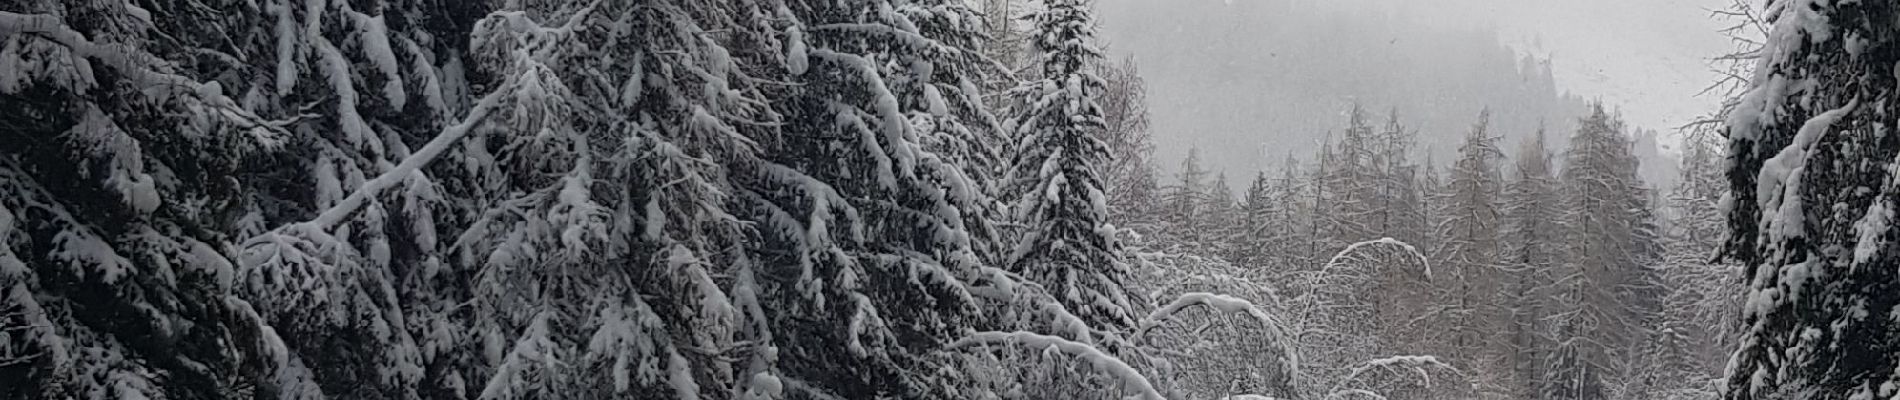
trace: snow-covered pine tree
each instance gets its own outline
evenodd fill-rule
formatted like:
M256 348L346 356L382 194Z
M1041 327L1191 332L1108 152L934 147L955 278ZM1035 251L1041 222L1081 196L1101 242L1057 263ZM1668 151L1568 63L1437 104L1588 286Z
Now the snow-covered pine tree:
M1691 136L1684 144L1686 150L1680 169L1681 177L1668 199L1670 227L1663 240L1666 245L1663 260L1669 266L1694 266L1677 271L1665 286L1683 293L1666 308L1666 312L1687 312L1673 319L1690 321L1691 327L1716 340L1696 342L1695 358L1704 371L1718 371L1726 365L1728 353L1734 348L1739 333L1741 300L1746 288L1732 281L1742 271L1739 266L1716 259L1724 238L1706 233L1724 230L1725 223L1721 203L1726 191L1721 165L1721 146L1714 136Z
M1436 233L1427 225L1425 205L1418 184L1419 167L1410 159L1417 132L1404 126L1399 117L1397 109L1392 109L1387 116L1387 120L1377 132L1373 142L1372 164L1376 179L1376 196L1373 221L1378 237L1390 237L1411 243Z
M1329 230L1331 204L1327 200L1330 193L1330 172L1336 168L1334 158L1330 132L1325 140L1321 142L1315 156L1315 167L1305 173L1305 186L1303 202L1309 206L1303 217L1304 233L1310 239L1302 252L1314 261L1326 257L1325 253L1332 240ZM1309 267L1319 268L1317 264Z
M980 22L983 16L963 2L950 0L930 0L899 7L900 14L912 20L918 32L942 44L932 49L907 55L930 68L913 68L885 65L893 92L900 96L900 104L924 139L924 149L940 156L944 163L960 167L967 180L976 186L973 190L958 190L950 193L960 198L953 200L962 206L963 228L970 232L972 244L985 264L1001 264L1008 248L997 243L1002 235L992 222L1006 219L997 193L1010 165L1009 155L999 147L1011 140L1002 124L1004 119L993 112L999 107L986 103L983 82L990 77L1009 76L1001 65L985 56L981 48L991 41Z
M1661 312L1652 328L1656 335L1639 359L1641 363L1658 367L1641 371L1650 391L1674 400L1707 400L1719 398L1718 371L1725 367L1728 354L1735 344L1743 287L1732 280L1739 271L1734 265L1711 262L1722 238L1707 233L1722 231L1724 222L1718 204L1725 189L1714 140L1706 136L1692 135L1685 140L1678 183L1667 199L1668 228L1663 238L1664 252L1658 268L1667 293L1662 300Z
M209 9L243 8L247 12L172 16L178 32L204 26L234 48L222 65L201 67L222 72L219 80L241 96L242 107L283 120L293 136L282 151L246 165L244 178L259 183L247 195L232 233L243 248L237 271L238 289L277 330L293 354L286 356L319 383L305 395L380 398L431 396L446 391L430 345L445 345L420 341L440 312L458 301L437 293L449 292L422 278L443 267L434 239L457 229L451 224L462 217L461 205L451 202L460 176L452 169L428 167L425 162L449 147L458 122L481 120L469 98L469 74L462 61L470 24L487 11L484 3L266 1L213 7Z
M1314 247L1315 236L1309 235L1307 227L1301 222L1308 220L1313 208L1305 194L1312 186L1300 173L1301 163L1290 152L1283 162L1280 173L1280 177L1273 182L1273 187L1278 188L1270 200L1279 206L1278 219L1279 223L1271 227L1282 244L1277 246L1269 246L1269 250L1275 252L1275 261L1282 272L1297 270L1314 264L1314 259L1318 257L1307 252Z
M1540 127L1530 140L1523 141L1513 161L1512 181L1504 188L1502 208L1505 215L1501 240L1503 247L1502 264L1512 270L1503 301L1510 309L1512 323L1509 328L1512 357L1511 362L1517 384L1510 388L1515 398L1526 398L1542 394L1545 386L1544 358L1552 344L1549 339L1546 318L1552 305L1548 298L1558 242L1559 214L1550 151L1547 147L1544 130Z
M467 222L442 252L454 256L447 282L463 282L467 306L437 321L427 336L431 353L480 348L480 358L438 353L452 369L439 375L456 397L492 399L640 397L677 398L763 398L781 395L782 386L773 364L779 344L763 301L758 260L743 247L757 235L740 218L738 175L757 172L761 150L753 138L773 136L776 114L767 107L751 62L777 67L776 30L762 21L734 17L759 11L760 4L732 1L715 7L693 2L667 1L646 3L529 1L493 13L476 25L471 46L472 69L497 77L497 113L465 146L470 178L457 199L470 205ZM720 36L700 35L709 29L728 33Z
M0 299L0 397L29 399L98 398L169 399L264 397L296 399L309 384L307 372L288 360L282 342L248 302L236 295L230 231L245 193L256 189L254 181L240 179L244 162L277 152L289 138L280 121L267 121L241 107L214 77L199 76L187 53L213 58L236 50L217 32L190 23L173 9L150 10L124 1L59 2L30 1L0 6L0 110L7 144L0 147Z
M1013 88L1018 83L1015 78L1031 78L1023 75L1036 73L1026 60L1029 51L1030 37L1022 23L1029 1L1025 0L981 0L982 23L982 31L987 38L981 50L983 54L1007 70L1008 74L987 76L988 80L984 82L992 90L1003 91Z
M1347 124L1339 139L1321 152L1322 166L1316 173L1313 207L1321 256L1329 256L1352 243L1396 236L1424 237L1425 215L1417 180L1417 168L1408 160L1411 133L1400 124L1394 111L1383 126L1374 127L1371 114L1355 103L1349 112ZM1371 354L1394 354L1415 352L1424 336L1417 334L1417 324L1408 322L1426 311L1430 303L1431 285L1419 271L1397 264L1369 263L1360 272L1367 281L1350 288L1352 301L1364 307L1367 313L1362 319L1345 318L1379 343Z
M1098 100L1104 84L1090 66L1102 58L1096 46L1092 12L1081 0L1048 0L1045 9L1034 15L1034 43L1043 79L1028 83L1029 107L1012 124L1022 146L1014 161L1013 186L1015 219L1026 228L1010 258L1010 268L1049 289L1062 304L1095 328L1114 330L1132 326L1134 309L1123 286L1129 272L1114 234L1106 229L1107 211L1099 170L1111 159L1103 139L1103 114ZM1184 196L1183 202L1199 202L1193 197Z
M1204 231L1205 227L1201 226L1202 219L1198 217L1206 206L1208 171L1202 166L1198 149L1190 148L1188 154L1183 160L1175 184L1166 188L1163 200L1165 204L1161 213L1163 232L1168 240L1191 248L1201 245L1207 238Z
M1283 240L1283 235L1291 225L1283 218L1285 205L1280 203L1280 192L1284 189L1275 185L1274 181L1268 178L1267 172L1263 170L1257 173L1247 189L1237 217L1237 227L1231 231L1227 241L1234 246L1227 260L1235 264L1255 268L1283 268L1277 255L1293 244Z
M1233 233L1240 228L1240 208L1237 203L1224 171L1218 171L1209 190L1204 196L1206 202L1197 218L1201 219L1200 225L1205 227L1207 240L1202 250L1209 254L1227 257L1231 260L1235 255L1232 251L1242 244Z
M1423 205L1422 209L1422 218L1431 230L1437 230L1436 225L1445 218L1441 213L1448 196L1444 173L1441 174L1435 156L1428 148L1418 179L1420 201ZM1426 250L1428 255L1436 257L1442 248L1442 239L1436 235L1428 235L1411 242L1407 242ZM1434 261L1442 261L1435 257Z
M982 184L949 156L932 151L908 118L915 111L949 111L946 102L980 98L978 92L945 90L949 84L968 89L957 63L976 54L975 18L961 1L914 2L868 1L793 1L765 11L784 32L785 85L765 89L784 124L776 136L755 138L763 158L755 170L738 178L747 183L737 196L748 206L742 217L757 222L761 238L749 244L760 268L759 295L774 314L769 321L772 332L787 339L778 345L777 364L787 390L805 398L897 396L911 398L960 398L951 382L966 371L941 350L983 316L968 282L982 273L981 255L964 213L982 209Z
M1501 252L1499 233L1503 216L1497 200L1502 185L1498 165L1503 155L1496 145L1498 138L1490 132L1490 112L1482 111L1459 148L1460 158L1454 163L1439 216L1440 263L1433 265L1445 273L1445 279L1433 281L1437 288L1435 309L1445 330L1447 342L1442 344L1444 351L1432 353L1475 376L1495 377L1510 373L1500 360L1510 356L1510 349L1492 345L1501 342L1490 338L1494 333L1506 329L1509 323L1508 311L1501 305L1506 298L1501 295L1506 282L1499 258ZM1485 388L1502 387L1501 382L1479 382Z
M1322 254L1329 254L1351 243L1381 237L1385 230L1384 210L1380 209L1382 199L1378 196L1384 184L1378 159L1381 143L1379 134L1372 125L1371 116L1359 104L1354 104L1348 114L1348 125L1338 140L1326 149L1322 149L1322 165L1315 180L1322 189L1316 193L1317 216L1321 222L1318 234L1323 242Z
M1555 347L1545 363L1546 380L1554 386L1546 395L1565 400L1607 399L1618 396L1625 376L1624 357L1631 356L1631 344L1642 343L1644 327L1642 308L1649 299L1638 290L1654 287L1647 267L1653 259L1653 241L1648 238L1647 194L1636 174L1637 161L1630 154L1629 139L1623 135L1623 123L1596 104L1589 115L1581 119L1577 133L1572 136L1561 175L1564 230L1561 237L1563 258L1553 279L1552 295L1558 308L1549 310Z
M1152 162L1153 144L1149 126L1145 81L1132 57L1118 63L1097 63L1095 68L1105 83L1104 90L1099 97L1104 116L1103 140L1107 145L1111 158L1102 168L1104 190L1107 194L1111 221L1119 226L1140 228L1142 232L1152 232L1161 198L1155 168Z
M1745 329L1730 367L1725 398L1740 400L1791 398L1891 398L1900 382L1900 340L1893 339L1900 323L1891 317L1900 303L1900 271L1894 268L1900 230L1890 229L1894 209L1900 209L1900 172L1893 161L1900 149L1890 104L1897 88L1890 84L1897 76L1891 65L1900 60L1892 17L1900 14L1900 6L1890 2L1839 2L1804 0L1769 0L1762 12L1770 27L1746 90L1727 118L1727 179L1731 195L1727 215L1732 234L1724 253L1743 268L1748 287L1742 318Z
M1137 166L1125 176L1118 179L1122 182L1105 181L1105 185L1112 185L1108 189L1110 222L1121 228L1131 228L1144 235L1156 234L1167 226L1162 219L1165 210L1164 195L1166 190L1159 181L1160 173L1154 165L1145 163Z
M1295 318L1312 333L1300 339L1304 347L1336 350L1308 355L1314 364L1325 366L1325 370L1312 373L1317 381L1331 381L1347 376L1352 366L1386 351L1408 345L1396 345L1391 341L1409 339L1386 331L1405 325L1384 323L1391 320L1408 319L1423 312L1423 300L1428 293L1398 293L1385 285L1408 286L1422 281L1423 274L1406 275L1407 269L1381 262L1356 259L1338 263L1331 259L1349 245L1374 234L1367 222L1379 183L1371 165L1374 132L1363 109L1355 104L1349 114L1348 127L1339 140L1326 139L1316 155L1318 165L1309 173L1302 201L1307 208L1301 224L1309 241L1304 252L1314 261L1289 277L1289 286L1303 305Z

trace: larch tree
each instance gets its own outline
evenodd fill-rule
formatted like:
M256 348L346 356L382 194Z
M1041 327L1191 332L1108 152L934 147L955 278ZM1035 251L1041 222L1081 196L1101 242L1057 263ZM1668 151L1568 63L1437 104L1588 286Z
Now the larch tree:
M1132 57L1117 63L1097 63L1095 68L1105 83L1104 90L1099 97L1104 116L1103 140L1109 149L1111 160L1103 165L1102 177L1112 220L1118 225L1139 225L1148 231L1152 231L1162 195L1152 158L1154 144L1151 136L1146 96L1146 83Z
M1417 134L1416 130L1408 129L1399 118L1398 112L1395 108L1388 113L1386 122L1376 132L1372 145L1371 160L1376 182L1376 205L1370 221L1379 237L1390 237L1410 242L1434 235L1433 229L1427 226L1425 203L1418 185L1419 168L1410 157Z
M1312 264L1317 255L1308 253L1316 237L1305 234L1307 230L1302 221L1306 220L1313 209L1304 194L1311 186L1300 174L1301 162L1290 154L1283 162L1279 178L1272 180L1273 195L1269 200L1278 207L1277 216L1268 219L1280 221L1270 227L1276 236L1265 236L1279 238L1276 242L1282 245L1269 247L1273 251L1277 267L1285 271L1296 270Z
M1705 335L1717 340L1694 342L1690 358L1705 371L1719 371L1726 366L1728 354L1734 347L1739 336L1741 301L1745 288L1732 282L1741 271L1738 265L1717 258L1724 238L1706 232L1720 232L1725 224L1721 204L1726 191L1721 165L1721 147L1714 136L1693 137L1686 141L1677 187L1667 196L1669 228L1665 230L1663 264L1674 269L1664 271L1673 292L1665 312L1670 320L1686 324L1690 337Z
M1530 140L1524 141L1513 159L1512 181L1504 188L1502 207L1505 216L1502 227L1502 264L1511 270L1505 302L1510 307L1511 323L1508 330L1512 349L1511 363L1518 384L1510 390L1518 397L1538 395L1546 385L1544 359L1551 344L1546 317L1554 305L1548 297L1552 282L1560 226L1557 189L1544 129L1539 128Z
M1447 273L1446 279L1434 282L1437 289L1435 311L1441 314L1448 336L1444 355L1468 373L1491 377L1508 373L1508 368L1499 368L1502 359L1510 356L1510 350L1495 346L1489 335L1507 328L1508 314L1503 306L1504 270L1498 260L1502 250L1499 242L1503 216L1497 200L1502 186L1498 165L1503 155L1496 145L1497 137L1490 132L1490 113L1482 111L1459 148L1460 157L1454 164L1447 184L1445 201L1439 212L1440 263L1434 264ZM1503 386L1498 382L1481 382L1488 388Z
M1262 269L1271 268L1287 268L1285 257L1288 250L1296 246L1291 235L1295 233L1293 221L1289 218L1288 209L1292 205L1288 204L1284 192L1288 189L1269 177L1267 171L1259 171L1249 186L1236 219L1237 227L1231 230L1228 241L1233 247L1229 261L1245 266Z
M1318 233L1324 242L1324 251L1330 253L1356 241L1376 239L1387 233L1387 210L1381 208L1385 200L1379 196L1387 184L1382 173L1381 158L1384 143L1371 120L1372 116L1355 103L1348 114L1348 125L1336 142L1321 152L1322 165L1315 179L1320 188L1316 193L1317 216L1322 220Z
M1227 181L1225 171L1217 172L1210 188L1204 196L1206 202L1201 213L1195 217L1202 220L1198 225L1205 227L1207 240L1202 245L1203 251L1227 257L1231 260L1234 255L1233 251L1239 243L1233 233L1239 227L1238 220L1240 210L1234 193Z
M1733 279L1740 270L1731 264L1712 262L1722 238L1708 233L1722 231L1724 222L1718 204L1724 188L1716 154L1720 148L1704 136L1692 136L1685 140L1677 184L1666 199L1665 219L1668 223L1662 239L1664 249L1658 268L1664 289L1661 311L1650 328L1655 335L1639 358L1639 362L1658 367L1638 372L1649 383L1648 392L1662 394L1665 398L1681 400L1706 400L1720 398L1719 373L1725 366L1728 353L1735 345L1742 289Z
M1440 167L1436 161L1436 157L1428 150L1417 179L1419 195L1419 200L1422 204L1421 215L1429 230L1438 230L1439 221L1445 217L1441 214L1448 197L1446 179L1445 174L1440 173ZM1441 238L1436 235L1427 235L1410 243L1425 249L1436 261L1440 250L1444 248Z
M1198 149L1191 148L1182 162L1175 184L1166 187L1163 200L1165 209L1159 214L1164 218L1165 231L1167 238L1177 243L1193 246L1198 246L1208 239L1201 224L1203 219L1198 217L1205 211L1207 201L1206 197L1209 173L1201 163Z
M1016 85L1015 77L1026 73L1035 73L1033 66L1027 65L1031 42L1031 38L1022 22L1030 2L1025 0L981 0L982 23L982 31L987 38L981 50L983 54L1007 70L1008 73L990 77L986 84L997 90L1008 90Z
M1653 259L1653 238L1648 237L1647 193L1637 178L1636 165L1622 121L1606 112L1599 103L1583 120L1570 142L1560 177L1564 227L1560 246L1563 259L1554 275L1551 293L1559 308L1550 310L1551 334L1557 345L1546 358L1546 379L1552 386L1546 395L1561 399L1576 400L1619 398L1628 369L1624 362L1633 352L1631 345L1643 342L1645 330L1645 289L1653 288L1653 277L1648 268Z

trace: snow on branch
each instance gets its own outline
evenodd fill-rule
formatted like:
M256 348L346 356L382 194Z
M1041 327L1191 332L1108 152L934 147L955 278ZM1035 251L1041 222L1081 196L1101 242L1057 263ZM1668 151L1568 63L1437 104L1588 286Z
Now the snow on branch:
M1153 328L1170 319L1181 310L1198 305L1204 305L1226 313L1244 313L1265 324L1276 327L1280 325L1270 315L1259 309L1249 301L1229 296L1200 292L1183 294L1168 305L1158 308L1140 321L1138 331L1143 331Z
M1280 352L1279 359L1281 366L1285 371L1296 371L1299 367L1298 353L1285 325L1279 320L1247 300L1213 293L1195 292L1183 294L1165 306L1156 309L1138 323L1135 333L1132 337L1140 338L1150 330L1172 319L1179 312L1193 306L1206 306L1225 313L1235 313L1244 314L1258 321L1263 325L1268 341L1277 346Z
M1362 396L1377 400L1388 400L1385 396L1373 391L1361 389L1345 389L1329 393L1323 398L1326 400L1331 400L1340 398L1344 398L1348 396Z
M450 146L457 142L487 117L490 112L509 91L504 89L494 91L482 99L469 112L462 121L445 129L420 149L404 159L395 167L364 183L349 195L308 222L320 229L328 229L341 222L360 207L371 197L407 178L414 173L431 162Z
M808 55L837 64L844 69L843 73L855 73L871 97L870 104L873 108L864 112L880 119L878 125L888 148L882 149L896 160L897 172L906 178L914 178L913 171L917 161L919 150L912 145L916 140L908 129L910 124L904 118L896 96L892 93L872 61L862 56L825 49L812 49ZM878 173L889 173L883 170Z
M1332 256L1326 264L1327 268L1355 259L1355 254L1363 248L1368 248L1380 246L1391 246L1415 258L1418 263L1422 266L1425 277L1430 280L1432 273L1430 263L1424 255L1415 247L1402 241L1388 237L1380 239L1353 243Z
M259 147L274 148L289 136L280 122L265 121L254 114L237 106L235 101L224 95L221 85L215 81L199 82L187 77L155 69L171 65L163 59L130 46L119 44L102 44L94 42L69 27L58 16L39 14L24 14L0 11L0 39L5 39L17 34L33 34L69 49L74 55L101 62L133 80L140 87L149 88L143 92L149 94L160 93L172 96L184 95L201 103L212 110L215 116L228 121L241 128L254 139ZM92 68L89 64L76 59L77 66L86 72ZM150 90L150 88L175 88L184 90ZM83 91L82 87L72 89Z
M1842 107L1826 111L1805 121L1789 144L1778 151L1776 155L1764 161L1757 173L1757 200L1761 213L1759 224L1770 239L1778 241L1782 238L1804 236L1802 188L1801 178L1806 169L1808 160L1815 151L1815 146L1841 118L1854 111L1859 105L1859 100L1855 99Z
M1437 367L1446 369L1457 373L1458 370L1438 360L1435 356L1425 355L1406 355L1404 356L1393 356L1371 360L1353 369L1348 378L1355 377L1364 372L1377 368L1381 369L1410 368L1422 376L1426 374L1425 367Z
M1096 342L1095 330L1078 316L1069 310L1041 284L1025 278L1016 273L993 267L985 266L979 268L981 275L994 286L971 288L972 293L985 293L988 299L1003 301L1024 301L1034 316L1047 318L1048 327L1058 334L1067 335L1069 340L1091 343Z
M1398 371L1402 370L1417 373L1424 386L1431 386L1430 374L1427 368L1437 368L1449 371L1453 374L1462 377L1464 372L1438 360L1435 356L1425 355L1404 355L1402 356L1393 356L1371 360L1353 368L1346 376L1338 381L1325 398L1329 399L1339 396L1356 394L1361 395L1369 395L1381 399L1385 398L1373 392L1357 389L1348 389L1343 387L1360 379L1361 374L1376 370Z
M864 23L833 23L808 27L811 32L837 31L854 33L863 36L877 36L891 41L912 50L944 52L944 53L953 52L950 48L915 32L902 30L888 25Z
M1091 345L1067 340L1061 338L1022 331L1009 332L989 331L976 333L951 343L948 348L959 349L988 344L1019 344L1032 348L1050 348L1089 361L1096 369L1114 376L1123 383L1125 391L1133 391L1144 400L1165 400L1147 377L1125 362Z

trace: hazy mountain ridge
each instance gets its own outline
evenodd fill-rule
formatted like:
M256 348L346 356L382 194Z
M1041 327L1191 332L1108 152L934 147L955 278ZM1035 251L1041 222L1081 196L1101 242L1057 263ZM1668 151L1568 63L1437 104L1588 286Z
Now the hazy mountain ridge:
M1308 1L1105 1L1100 4L1112 54L1133 56L1149 74L1159 163L1170 170L1189 148L1199 147L1210 166L1228 171L1230 179L1251 176L1253 170L1279 168L1286 154L1309 155L1327 135L1345 127L1345 113L1354 102L1383 114L1395 109L1404 124L1420 131L1418 150L1448 161L1458 140L1487 106L1493 113L1492 128L1504 137L1508 149L1543 125L1551 132L1571 132L1586 109L1587 98L1558 89L1547 60L1523 54L1503 44L1492 28L1449 29L1390 10L1335 7Z

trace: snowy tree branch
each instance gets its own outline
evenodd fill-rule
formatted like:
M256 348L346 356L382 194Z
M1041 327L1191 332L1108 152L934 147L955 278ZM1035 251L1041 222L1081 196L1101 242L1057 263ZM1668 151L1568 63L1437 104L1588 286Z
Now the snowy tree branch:
M1387 237L1380 239L1353 243L1335 254L1326 264L1327 268L1352 260L1357 252L1364 248L1379 246L1393 246L1410 255L1423 267L1423 271L1427 280L1432 277L1431 266L1426 256L1415 247L1402 241Z
M223 95L221 86L215 82L203 83L184 76L151 69L147 65L166 65L163 59L128 46L95 43L66 25L59 17L39 14L24 14L0 11L0 39L5 39L17 34L35 34L69 49L76 55L103 62L120 73L131 77L140 85L149 87L166 86L186 88L190 91L167 92L172 94L187 93L214 109L217 116L232 122L252 135L262 147L274 146L288 136L280 123L266 122L252 113L237 106L233 100Z
M1051 348L1088 361L1097 369L1114 376L1124 384L1124 389L1134 391L1145 400L1166 400L1146 377L1122 360L1107 354L1092 345L1075 342L1056 337L1021 331L1011 332L990 331L976 333L951 343L948 347L952 349L960 349L989 344L1019 344L1032 348Z
M308 222L321 229L328 229L341 222L360 207L370 198L401 181L432 161L484 120L497 104L506 96L507 90L496 90L479 101L460 122L445 129L428 143L393 168L364 183L349 195Z

